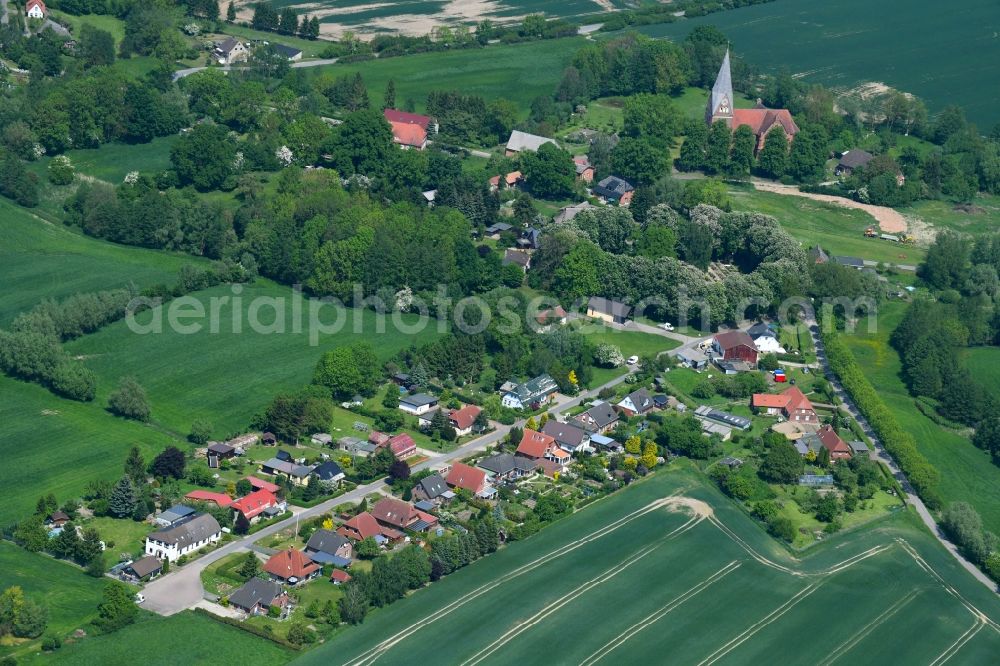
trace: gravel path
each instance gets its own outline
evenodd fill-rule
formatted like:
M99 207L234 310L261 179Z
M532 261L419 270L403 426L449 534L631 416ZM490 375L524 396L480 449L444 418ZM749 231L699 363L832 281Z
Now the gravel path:
M802 192L795 186L765 181L753 180L753 186L758 190L783 195L797 196L860 210L869 214L877 221L882 231L888 233L902 233L907 231L908 226L906 218L894 209L886 207L866 204L842 197L831 195Z

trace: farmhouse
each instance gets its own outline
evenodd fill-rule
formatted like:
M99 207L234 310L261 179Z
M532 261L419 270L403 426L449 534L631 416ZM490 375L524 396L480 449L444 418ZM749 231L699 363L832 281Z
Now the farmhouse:
M425 414L438 405L438 398L423 393L419 393L400 398L399 405L399 409L405 412L415 415Z
M874 157L871 153L859 149L855 149L844 152L839 162L835 168L835 175L840 176L851 176L854 170L865 167Z
M622 207L628 207L633 197L635 188L627 181L616 176L607 176L592 188L593 194L597 196L602 203L616 203Z
M743 361L752 367L757 365L758 357L758 350L752 338L744 331L735 330L717 334L713 337L713 347L716 353L720 355L723 360Z
M231 65L236 62L248 60L249 55L249 51L247 47L243 42L232 37L230 37L216 44L214 52L219 64L226 65Z
M644 414L652 410L655 406L653 399L645 388L640 388L623 398L616 406L619 412L623 413L628 417Z
M517 130L513 130L506 145L506 149L505 156L509 157L524 151L536 152L540 146L547 143L551 143L558 148L559 144L553 139L530 134Z
M788 141L792 141L799 130L788 109L766 109L759 100L754 109L735 109L730 63L730 56L727 50L708 101L705 118L709 125L722 120L733 130L744 125L749 127L756 137L755 151L759 151L763 148L768 134L777 127L782 128Z
M179 525L151 533L146 537L145 548L145 553L165 560L174 561L205 546L218 542L221 537L221 527L213 516L206 514L201 514Z
M849 445L843 440L842 440L830 424L826 424L817 431L817 435L824 448L828 450L831 461L850 459L853 454Z
M278 583L256 577L252 577L244 585L230 595L229 600L230 605L250 615L266 614L271 607L284 608L288 602L288 596Z
M47 12L47 8L42 0L27 0L25 6L27 18L44 19ZM6 4L4 10L6 13Z
M271 556L263 566L263 570L269 574L273 579L292 586L312 579L320 575L322 571L322 567L314 562L302 552L294 548L290 548Z
M553 419L546 422L542 429L543 433L554 438L559 447L571 453L579 451L584 452L589 450L590 437L585 430L569 423L561 423Z
M480 469L485 470L494 482L515 480L534 472L536 465L533 461L525 457L512 455L508 453L501 453L480 460L477 465Z
M305 554L318 564L333 564L339 566L349 566L353 553L353 547L351 543L346 537L331 530L318 529L310 538L305 547Z
M418 532L424 531L436 525L438 520L435 516L416 509L412 504L393 498L383 498L372 507L371 514L379 524L394 529L401 529Z
M575 420L583 426L585 430L603 434L614 428L619 419L618 414L610 403L603 401L599 401L594 403L591 407L584 412L576 416Z
M599 319L608 323L625 324L631 315L632 311L632 307L623 303L601 297L590 297L588 301L587 316L594 318Z
M488 499L496 494L496 489L488 485L485 471L472 467L461 462L455 462L448 474L446 481L449 486L466 490L475 496Z
M546 373L521 384L516 384L503 394L502 399L503 406L515 409L535 409L545 402L558 390L558 386L553 378Z
M818 424L819 420L816 412L807 397L797 387L792 386L780 394L757 393L752 396L751 405L759 413L773 416L781 414L790 421L806 424Z

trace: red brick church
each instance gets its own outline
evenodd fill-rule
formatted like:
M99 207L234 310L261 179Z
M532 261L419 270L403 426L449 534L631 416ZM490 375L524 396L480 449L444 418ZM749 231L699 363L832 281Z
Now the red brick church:
M707 104L706 113L706 122L710 125L719 120L725 121L730 128L734 130L743 125L750 127L756 137L756 152L763 148L768 133L776 127L782 126L787 139L790 143L799 130L788 109L768 109L759 101L754 109L735 109L733 104L734 98L731 76L730 56L727 50Z

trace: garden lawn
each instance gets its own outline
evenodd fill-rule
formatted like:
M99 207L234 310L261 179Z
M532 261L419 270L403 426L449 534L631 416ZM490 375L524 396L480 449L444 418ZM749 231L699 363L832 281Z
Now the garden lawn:
M100 664L104 666L130 666L136 663L138 651L145 655L146 664L183 664L187 666L214 666L245 663L278 664L287 662L295 653L272 642L192 612L185 612L167 618L146 614L135 624L107 636L92 636L70 645L66 644L51 657L37 659L37 663L52 664Z
M97 148L80 149L67 151L65 155L69 157L77 173L108 182L115 185L120 184L128 173L134 171L147 174L155 174L170 168L170 150L177 138L176 134L164 137L158 137L147 143L132 144L124 143L106 143ZM47 178L45 170L50 158L44 158L33 165L35 170L43 180Z
M133 557L143 552L146 535L157 529L144 522L135 521L130 518L95 517L79 524L84 528L94 527L98 532L102 540L106 542L109 552L114 553L117 558L117 553L130 553Z
M340 315L343 330L331 335L317 335L318 345L310 345L308 301L301 306L302 320L295 320L292 289L261 279L254 285L242 286L236 311L239 327L233 327L233 288L224 285L190 295L188 303L201 303L207 316L218 305L218 327L214 333L205 319L183 320L185 325L203 323L200 331L186 335L171 329L168 316L163 316L163 333L135 334L123 321L66 345L70 353L85 356L85 363L99 375L98 401L103 404L122 376L134 375L147 391L152 408L153 421L186 436L194 419L205 419L214 425L217 438L241 430L277 393L300 390L311 381L314 368L324 352L343 345L365 342L372 344L380 360L385 361L405 346L425 344L438 337L436 322L427 324L421 332L410 334L396 330L387 316L384 334L376 331L376 315L370 310L344 310L337 316L330 306L321 311L321 319L332 326ZM256 333L250 325L256 320L267 327L276 321L275 332L284 325L284 332ZM136 318L143 325L162 312L163 307L143 313ZM406 316L404 322L413 323L417 316ZM283 308L283 314L276 318L274 308ZM247 314L256 311L258 317L252 321Z
M1000 347L975 347L965 351L965 364L972 374L996 399L1000 401Z
M774 194L740 187L731 189L729 193L733 208L740 211L757 212L775 217L785 230L806 248L819 244L828 254L856 256L864 259L889 263L915 265L921 262L927 253L923 248L874 239L865 238L864 229L877 223L870 215L861 211L796 196Z
M18 313L27 310L48 298L62 298L77 293L124 287L131 281L141 288L158 283L173 284L182 265L203 262L190 256L122 246L84 236L66 227L50 223L0 197L0 229L3 235L0 251L0 326L6 326Z
M149 461L169 444L184 444L156 428L117 418L105 411L103 401L84 403L63 399L36 385L0 376L0 456L5 462L0 468L0 485L3 489L4 502L0 502L0 524L4 526L33 513L37 497L52 492L60 503L81 496L89 482L95 479L117 480L122 474L124 461L131 446L137 445Z
M876 333L868 334L866 319L859 322L856 332L843 338L868 374L868 378L905 430L914 436L918 448L940 473L941 479L939 490L945 504L957 501L969 502L979 512L987 529L996 532L1000 531L1000 469L991 463L988 454L974 447L968 439L939 426L919 411L901 378L901 363L897 352L889 346L889 337L905 313L906 303L890 302L882 305Z
M45 607L49 614L48 628L46 633L63 636L85 625L96 613L97 606L101 599L102 581L86 575L77 567L41 554L28 552L4 540L0 545L0 591L16 584L22 588L27 598ZM24 646L17 648L0 646L0 657L28 649Z
M596 345L607 343L617 346L626 358L632 355L637 355L641 357L654 356L662 352L669 351L681 345L679 341L655 334L636 331L623 331L603 326L596 322L587 321L579 330L588 340L591 344Z
M849 661L868 660L871 652L898 663L930 663L954 644L978 619L911 556L916 553L974 607L994 617L1000 616L1000 600L968 575L924 530L914 515L904 511L872 528L829 539L795 559L696 473L680 469L648 478L472 565L369 616L361 626L350 628L296 661L304 665L377 661L381 664L421 663L431 659L444 663L524 664L536 662L539 654L558 654L560 663L657 663L668 652L675 663L818 663L839 649ZM697 505L714 519L698 521L688 510L669 510L652 503L675 494L705 503ZM977 635L986 642L975 650L1000 649L1000 634L988 627ZM595 607L615 609L594 623ZM806 636L808 641L787 641L788 636ZM919 634L920 640L898 639Z
M973 199L971 212L956 208L952 202L940 200L922 200L900 210L904 215L916 217L938 228L946 228L969 234L990 233L995 232L1000 224L1000 196L980 194Z

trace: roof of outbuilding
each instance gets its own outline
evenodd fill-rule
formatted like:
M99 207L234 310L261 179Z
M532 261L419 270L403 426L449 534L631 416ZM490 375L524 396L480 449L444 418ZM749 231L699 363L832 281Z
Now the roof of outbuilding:
M866 166L874 157L871 153L860 149L854 149L843 153L839 162L838 166L844 167L852 169Z
M559 144L553 139L539 136L517 130L513 130L506 145L507 150L519 152L527 150L530 151L537 151L540 147L546 143L550 143L559 148Z

